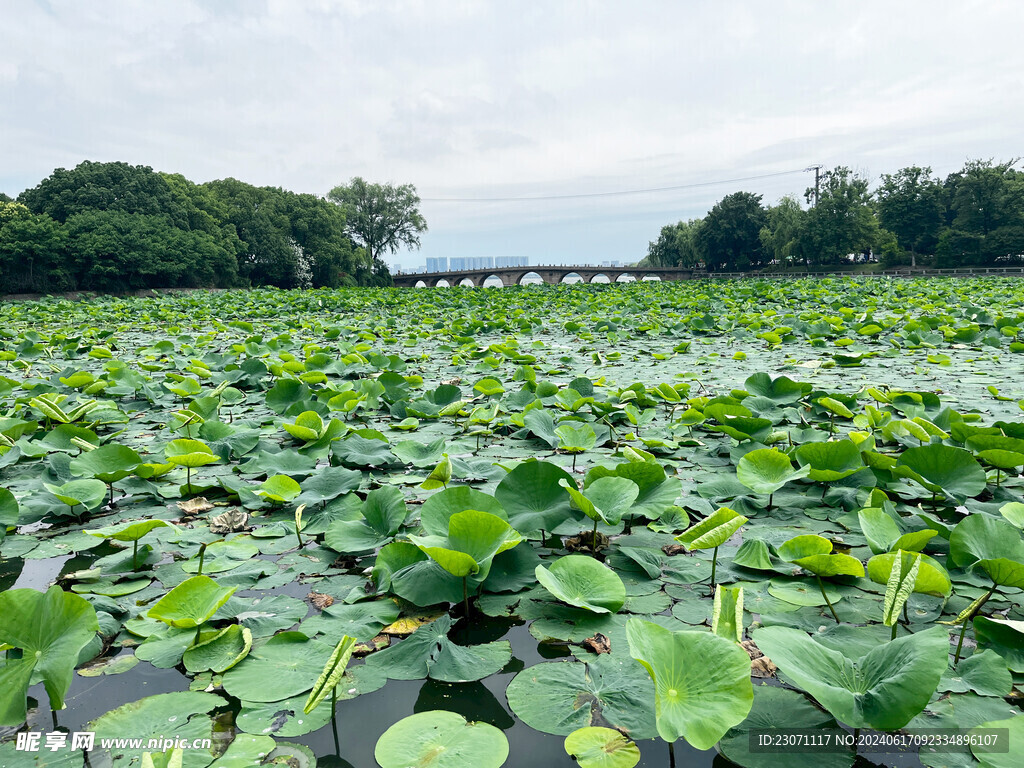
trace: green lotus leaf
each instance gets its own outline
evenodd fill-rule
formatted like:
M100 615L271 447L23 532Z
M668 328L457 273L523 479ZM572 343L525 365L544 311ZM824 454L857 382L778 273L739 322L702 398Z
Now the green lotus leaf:
M509 524L525 535L533 536L542 529L551 530L572 516L570 506L571 500L564 488L559 485L560 480L574 482L571 475L555 464L537 461L527 461L515 467L497 486L494 496L508 515Z
M680 494L680 479L666 476L665 469L653 461L629 461L618 464L614 469L599 466L587 473L585 490L598 479L611 476L625 478L635 483L639 489L639 494L632 504L627 517L645 517L653 520L659 518L669 509L674 506Z
M287 475L278 474L270 477L261 484L258 489L254 491L257 495L262 496L274 502L283 503L293 500L301 493L301 488L298 482Z
M426 445L414 440L401 441L390 448L394 454L405 463L420 467L433 465L441 458L446 444L444 438L439 438Z
M2 542L6 534L8 527L13 527L17 525L20 512L19 505L15 496L7 488L0 488L0 542Z
M1016 768L1019 764L1019 746L1024 740L1024 717L1017 715L1008 719L984 722L974 731L974 735L991 737L993 731L1006 731L1006 741L1009 748L1005 751L998 749L987 749L979 744L985 743L980 740L977 746L972 744L971 749L973 754L981 764L982 768Z
M107 488L103 481L92 479L70 481L59 486L44 482L43 486L63 503L72 507L81 506L88 510L94 509L102 504L107 494Z
M323 420L319 414L314 411L304 411L295 418L294 424L285 423L281 426L290 435L296 439L306 442L312 442L317 440L323 432L324 428Z
M85 475L109 484L124 478L131 474L142 462L140 455L130 448L113 442L90 451L85 451L71 461L70 466L71 472L77 476Z
M754 639L760 649L777 665L782 676L811 695L840 722L855 728L867 727L887 731L902 728L927 705L947 665L950 638L944 628L934 627L882 644L857 659L852 659L817 642L802 631L786 627L764 627L755 631Z
M1024 543L1018 530L1004 519L982 513L970 515L959 522L950 536L950 561L961 568L982 568L994 582L1006 586L1024 587Z
M339 552L352 553L371 551L385 544L395 536L404 524L408 511L402 490L394 486L385 486L368 493L360 509L363 519L335 521L328 526L325 533L325 545Z
M1016 527L1024 529L1024 503L1018 502L1010 502L1003 505L1000 509L1000 514L1007 520Z
M787 455L775 449L763 448L748 452L737 463L737 480L756 494L772 494L788 483L806 476L810 473L812 467L808 466L795 469Z
M559 484L568 492L575 506L594 521L600 520L610 525L618 524L639 494L639 487L631 480L620 477L605 476L597 479L581 493L574 484L562 479Z
M371 575L379 590L386 590L416 605L428 606L443 602L457 602L463 599L463 579L453 576L413 543L397 541L386 545L379 551ZM468 581L467 588L474 588L482 579L472 576Z
M718 417L720 424L708 425L709 429L722 432L740 442L751 440L760 441L765 439L771 431L773 425L771 420L749 416L735 416L722 413Z
M619 576L607 566L588 556L568 555L554 562L549 569L541 565L536 566L535 574L538 582L557 599L570 605L588 610L595 613L615 613L623 606L626 596L625 586Z
M863 468L864 465L859 448L849 439L822 442L806 443L796 448L795 455L801 466L810 466L810 471L807 476L810 480L821 482L835 482L851 475Z
M828 554L832 552L833 546L829 540L815 534L807 534L792 538L777 547L779 557L787 561L793 562L797 560L818 555Z
M741 642L743 633L743 587L724 587L718 584L714 598L712 616L712 633L737 642Z
M420 522L425 532L430 535L439 536L447 536L449 528L449 520L453 514L471 509L490 513L506 520L507 515L501 504L494 497L467 486L460 485L451 487L432 495L423 503L420 513Z
M753 690L750 677L751 661L746 652L737 644L717 635L700 631L672 632L656 624L639 619L630 619L627 624L627 637L631 653L647 670L655 685L657 729L662 739L671 743L682 737L697 749L711 749L730 728L740 723L747 717L753 702Z
M164 450L167 461L173 464L190 468L195 468L216 462L220 460L205 443L190 439L176 439L166 445Z
M555 434L558 438L560 449L569 453L581 453L594 448L597 443L597 436L593 427L587 423L578 424L570 423L564 423L555 429Z
M575 759L581 768L634 768L640 760L641 754L637 745L615 730L610 728L590 726L578 729L567 736L564 743L565 752Z
M518 673L506 689L506 696L513 713L528 726L544 733L565 736L582 727L601 725L614 728L635 741L653 738L657 735L655 720L655 691L651 678L641 664L629 657L621 658L616 654L604 654L589 662L545 662L531 666Z
M66 592L53 585L44 594L33 589L12 589L0 593L0 646L22 649L22 659L9 659L0 669L0 680L4 693L0 700L0 725L20 725L26 718L26 694L31 682L43 682L52 710L59 710L64 708L64 697L69 689L80 652L93 638L99 630L96 612L90 603L76 594Z
M987 482L984 470L969 451L954 447L936 443L906 449L900 456L897 465L893 470L894 474L911 478L932 493L944 492L953 496L964 498L977 496L985 489Z
M246 657L251 650L253 637L250 629L237 624L231 624L221 630L212 632L209 637L201 637L200 642L187 649L182 656L185 668L193 673L207 671L222 673L232 668Z
M156 528L167 527L179 533L179 528L168 522L158 519L135 521L130 521L86 531L90 535L118 541L137 541Z
M878 555L891 550L901 535L894 519L879 507L867 507L857 512L857 517L860 522L860 529L872 553Z
M447 682L468 682L481 679L497 672L511 660L511 647L508 641L497 641L480 645L466 646L457 645L447 637L453 623L449 615L443 615L437 619L419 627L403 641L368 657L367 665L380 669L389 679L412 680L426 677Z
M780 376L773 379L769 374L761 372L749 376L744 383L744 389L752 395L768 398L781 405L791 404L798 401L805 395L811 393L811 385L798 383L785 376Z
M946 597L951 593L952 585L947 572L938 561L922 553L914 587L915 592L934 595L940 597ZM876 555L868 560L866 572L869 579L879 584L888 584L896 559L901 553L897 551Z
M503 519L490 513L477 510L467 510L453 514L450 518L447 537L427 537L409 536L410 541L451 574L462 579L472 574L480 574L480 578L485 578L492 559L497 554L512 548L522 541L522 537Z
M210 577L198 574L187 579L172 589L150 608L146 615L150 618L160 620L173 627L184 628L194 628L208 621L231 596L238 587L221 587Z
M277 634L261 646L253 650L238 664L223 674L223 685L226 692L244 701L253 702L277 701L301 694L313 688L333 650L332 646L316 639L310 639L300 632L289 631Z
M972 656L962 659L955 668L948 669L941 681L937 691L963 693L969 691L980 696L1003 697L1008 696L1013 687L1013 678L1004 659L995 652L986 650L975 652Z
M773 686L756 686L754 690L754 702L747 719L727 733L718 744L719 751L731 761L745 768L822 768L849 768L854 764L854 749L798 752L786 748L776 752L755 746L759 736L781 736L798 731L811 730L835 743L835 738L845 734L833 718L816 707L803 695L795 691Z
M676 536L675 540L681 543L689 550L707 549L719 547L731 538L742 525L748 522L747 518L726 507L721 507L713 513L681 534Z
M769 548L766 542L760 539L747 538L740 546L733 558L733 563L747 568L770 571L774 569Z
M972 621L979 649L990 649L1003 658L1010 670L1017 673L1024 673L1024 621L976 616Z
M206 714L224 705L225 701L220 695L204 692L180 691L150 696L125 704L102 715L87 725L86 729L95 733L96 744L109 739L111 744L107 751L113 765L130 765L141 761L146 749L132 746L123 734L159 734L161 738L178 739L188 742L198 739L209 739L213 730L213 719ZM208 749L188 750L188 754L196 756L186 760L185 765L209 763L213 756ZM146 743L149 738L143 738L142 743Z
M467 722L460 714L440 710L415 714L402 719L387 729L376 743L374 757L381 768L499 768L506 762L509 752L508 740L501 730L487 723Z

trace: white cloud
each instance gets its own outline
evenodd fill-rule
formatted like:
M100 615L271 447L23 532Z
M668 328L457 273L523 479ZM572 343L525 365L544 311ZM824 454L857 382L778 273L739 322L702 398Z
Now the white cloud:
M970 156L1015 157L1024 113L1018 33L1024 14L1017 3L864 2L856 4L759 3L597 2L530 3L334 0L272 0L268 2L9 2L0 34L1 147L0 190L15 194L60 167L86 160L125 160L183 174L198 181L227 176L319 194L357 174L373 180L415 183L423 197L528 195L663 186L800 168L813 162L850 165L876 176L914 162L949 173ZM558 241L570 255L583 230L605 234L576 255L587 256L607 242L606 258L637 258L664 222L701 213L733 187L710 187L680 195L652 195L596 201L498 205L424 204L431 228L423 252L451 254ZM747 186L770 200L807 185L800 175Z

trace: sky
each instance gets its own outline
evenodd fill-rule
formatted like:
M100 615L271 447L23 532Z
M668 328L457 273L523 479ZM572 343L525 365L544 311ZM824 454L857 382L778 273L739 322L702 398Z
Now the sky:
M974 158L1011 159L1021 154L1024 119L1024 5L1000 1L722 2L458 2L446 0L225 0L164 2L0 0L0 191L15 196L61 167L70 168L84 160L121 161L185 175L196 183L225 177L322 195L356 175L378 183L415 184L429 228L419 249L385 259L406 269L422 265L427 256L529 256L532 264L630 262L642 258L663 225L704 215L722 196L741 190L762 194L765 204L813 185L812 165L847 166L873 181L908 165L930 166L942 177ZM677 187L628 195L578 196Z

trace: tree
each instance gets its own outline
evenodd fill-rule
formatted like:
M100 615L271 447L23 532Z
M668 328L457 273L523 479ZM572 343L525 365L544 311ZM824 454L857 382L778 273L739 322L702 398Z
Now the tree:
M36 213L45 213L63 224L70 216L92 210L107 210L149 215L167 215L172 207L172 191L165 179L148 166L134 166L121 162L103 162L84 161L71 170L58 168L35 188L22 193L18 199Z
M349 184L335 187L328 195L328 199L340 206L344 210L349 230L355 240L365 247L371 262L381 261L385 253L395 253L401 247L420 248L420 234L427 231L426 221L417 209L420 201L412 184L396 186L369 183L359 177L353 177Z
M884 240L872 205L867 180L854 174L846 167L838 167L821 174L820 194L816 203L807 213L806 226L802 231L799 246L809 259L821 264L838 264L851 254L868 252L875 245ZM815 193L815 188L808 188L804 194L808 204Z
M794 196L784 196L776 205L767 207L767 224L758 232L761 242L768 256L781 266L785 266L792 260L799 256L799 242L802 229L805 225L805 212Z
M941 182L931 177L931 167L910 166L899 170L895 175L886 174L882 176L882 183L877 192L877 209L880 224L895 235L900 247L911 254L911 266L916 266L916 255L923 253L934 253L942 226L945 207L945 195Z
M646 264L653 267L673 267L692 268L700 265L700 255L696 247L695 236L702 223L700 218L663 226L657 240L649 243L648 254Z
M720 270L743 270L753 267L759 267L765 260L765 249L760 238L760 233L767 221L767 214L761 203L761 196L746 192L737 192L723 198L710 210L696 236L697 246L709 271Z
M66 233L60 224L47 215L34 215L23 204L12 202L0 202L0 293L63 291L74 286L73 277L66 268Z
M1013 169L1016 160L995 164L991 161L974 160L966 163L964 169L947 177L945 185L949 200L950 223L940 236L937 255L940 264L949 266L993 264L1002 261L1018 261L1024 254L1024 174Z

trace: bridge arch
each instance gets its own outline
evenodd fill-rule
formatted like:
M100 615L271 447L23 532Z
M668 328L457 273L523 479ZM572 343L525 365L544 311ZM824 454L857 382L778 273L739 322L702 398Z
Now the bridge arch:
M413 287L418 288L424 288L428 287L427 283L423 280L421 279L416 281Z
M662 281L661 275L651 274L644 274L641 279L641 281L658 282Z
M615 279L615 282L619 283L630 282L636 282L636 277L633 273L624 271L618 274Z
M476 287L477 284L473 278L474 277L466 276L457 282L457 287Z
M451 287L451 283L446 278L442 277L434 280L433 287Z
M571 271L564 274L558 279L557 284L566 284L585 283L586 281L580 273L575 271Z
M591 283L606 284L612 282L608 275L604 274L602 271L591 276L590 280L587 282Z
M487 285L488 281L497 281L498 285L502 287L506 286L505 280L499 273L493 273L483 278L480 282L481 287L493 287Z
M515 274L515 285L524 285L523 281L529 277L538 278L541 282L545 282L539 272L532 270L527 270L527 271Z

